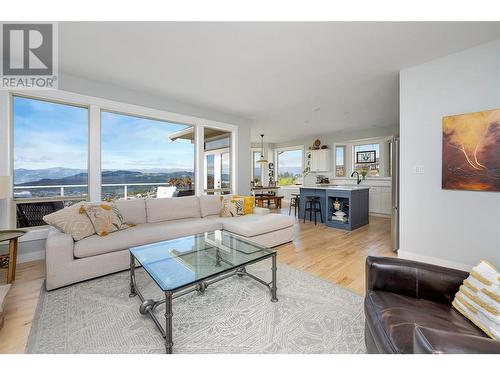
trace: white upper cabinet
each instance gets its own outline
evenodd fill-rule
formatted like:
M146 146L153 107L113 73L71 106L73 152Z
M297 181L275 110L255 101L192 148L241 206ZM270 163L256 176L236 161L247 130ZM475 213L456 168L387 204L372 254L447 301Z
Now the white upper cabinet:
M326 172L330 171L330 149L322 149L318 150L311 150L311 172Z

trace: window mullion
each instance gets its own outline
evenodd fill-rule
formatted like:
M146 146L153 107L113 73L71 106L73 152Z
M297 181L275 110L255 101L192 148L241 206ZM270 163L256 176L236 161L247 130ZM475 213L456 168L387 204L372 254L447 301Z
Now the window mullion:
M91 105L89 111L89 152L88 171L89 197L90 201L101 201L101 111L99 106Z

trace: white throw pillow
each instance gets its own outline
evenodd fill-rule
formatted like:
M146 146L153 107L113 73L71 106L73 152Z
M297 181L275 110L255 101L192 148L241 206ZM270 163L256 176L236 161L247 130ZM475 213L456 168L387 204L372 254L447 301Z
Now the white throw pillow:
M493 339L500 340L500 273L493 265L486 261L481 261L477 266L473 267L468 278L463 283L456 295L452 303L453 307Z
M84 205L87 202L80 202L55 212L44 216L43 220L48 224L55 227L61 231L72 236L75 241L77 241L90 236L96 234L93 224L86 213Z

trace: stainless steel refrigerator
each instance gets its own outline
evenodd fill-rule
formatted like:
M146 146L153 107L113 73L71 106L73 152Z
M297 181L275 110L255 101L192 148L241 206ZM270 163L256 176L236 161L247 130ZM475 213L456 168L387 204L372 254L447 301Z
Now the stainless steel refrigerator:
M391 140L390 145L391 168L392 184L392 204L391 227L391 243L392 249L396 252L399 248L399 201L400 203L399 194L399 170L400 140L398 135Z

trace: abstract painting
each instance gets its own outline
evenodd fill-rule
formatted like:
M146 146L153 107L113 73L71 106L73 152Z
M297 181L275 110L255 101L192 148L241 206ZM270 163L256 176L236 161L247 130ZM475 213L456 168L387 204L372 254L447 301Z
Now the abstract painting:
M442 176L442 189L449 189L500 192L500 109L492 110L458 115L443 117L443 153Z

